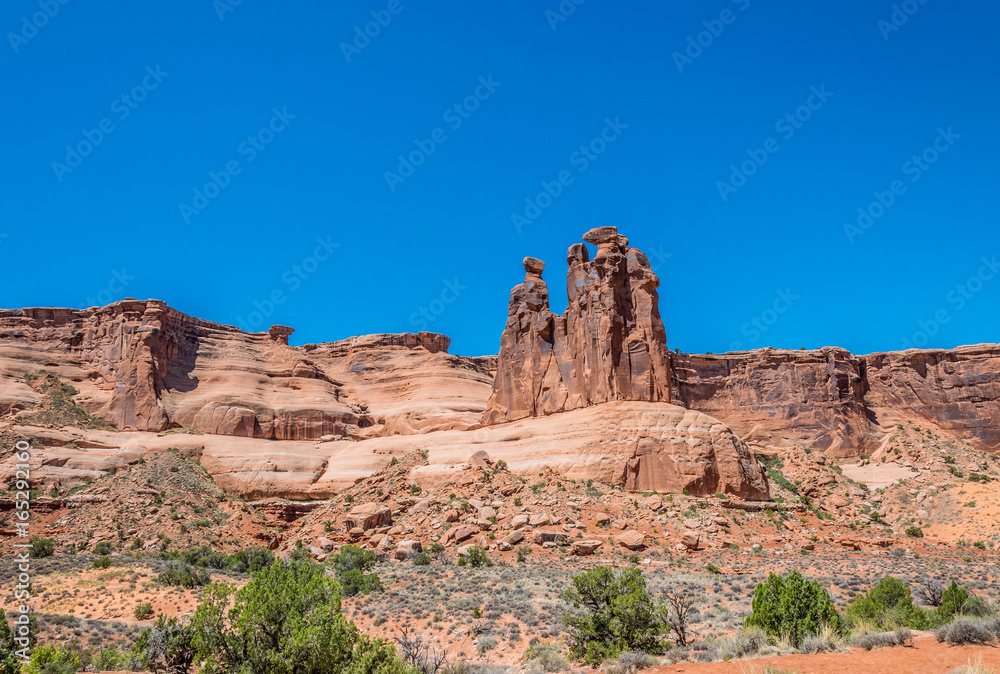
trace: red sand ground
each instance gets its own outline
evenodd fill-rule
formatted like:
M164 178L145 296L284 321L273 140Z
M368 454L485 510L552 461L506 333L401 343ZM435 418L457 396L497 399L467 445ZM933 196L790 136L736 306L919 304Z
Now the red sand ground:
M829 653L809 655L792 655L731 662L727 663L683 664L653 668L646 671L662 674L683 672L689 674L764 674L766 665L770 665L779 671L790 671L805 674L897 674L905 673L934 674L946 673L962 666L975 663L980 658L983 665L996 672L1000 672L1000 648L980 646L951 646L941 643L927 633L915 633L913 647L896 647L867 651L855 649L848 653Z

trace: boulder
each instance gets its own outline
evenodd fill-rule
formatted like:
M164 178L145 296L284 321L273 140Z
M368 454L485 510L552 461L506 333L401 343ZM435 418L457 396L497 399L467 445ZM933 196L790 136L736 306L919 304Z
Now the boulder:
M530 516L528 523L531 526L543 526L549 523L550 520L550 516L541 512L540 514L535 514Z
M391 524L392 520L392 511L386 505L370 502L355 506L350 510L345 519L345 525L348 531L358 527L364 531Z
M544 545L545 543L562 544L569 543L569 536L563 532L543 530L534 530L531 536L531 542L538 545Z
M700 541L700 535L696 533L690 532L685 534L681 537L680 542L685 548L692 550L697 549Z
M446 545L463 541L473 536L479 531L478 527L474 527L466 525L458 525L448 530L442 538L442 543Z
M519 543L525 539L525 532L521 529L517 529L506 535L501 541L501 542L511 546L515 545Z
M618 545L633 550L637 550L644 547L645 539L645 535L637 531L629 530L630 531L625 531L615 536L615 540Z
M468 464L475 469L489 469L491 462L488 453L483 450L479 450L469 457Z
M324 537L320 537L317 542L319 547L324 551L328 552L332 550L335 546L334 542L328 538Z
M522 514L513 516L510 523L512 528L517 529L525 526L529 524L530 518L528 515Z
M580 540L573 542L571 548L573 554L580 556L585 556L593 554L603 543L601 540Z
M410 559L418 555L422 550L422 546L420 542L416 540L405 540L398 543L394 553L394 557L399 560L403 560Z
M442 516L444 522L448 523L457 522L460 518L460 512L456 509L449 509L444 512Z

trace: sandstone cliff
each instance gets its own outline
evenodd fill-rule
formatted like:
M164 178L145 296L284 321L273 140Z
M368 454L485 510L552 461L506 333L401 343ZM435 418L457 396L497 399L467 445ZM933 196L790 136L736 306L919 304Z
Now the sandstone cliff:
M449 338L438 334L374 335L325 344L290 347L287 340L293 329L275 325L268 333L244 333L237 328L195 319L156 301L125 300L102 308L0 310L0 411L23 410L39 402L37 394L23 381L23 376L46 368L79 389L78 404L120 430L157 431L181 427L213 434L281 440L314 440L328 435L350 437L461 428L474 425L482 414L492 379L487 362L448 355Z

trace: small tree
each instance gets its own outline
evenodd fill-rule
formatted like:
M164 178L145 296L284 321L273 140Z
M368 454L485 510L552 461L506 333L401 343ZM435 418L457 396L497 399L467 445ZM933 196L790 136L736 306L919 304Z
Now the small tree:
M841 634L845 633L845 626L828 593L818 583L806 580L796 571L791 571L786 578L771 573L766 581L756 587L752 604L752 611L745 622L746 627L756 626L773 636L786 635L797 647L804 636L818 633L822 625L828 625Z
M31 552L31 556L35 558L45 558L53 555L55 550L55 539L51 538L46 538L35 536L30 538Z
M194 646L194 627L190 624L181 622L175 617L168 618L161 616L153 626L142 633L134 645L134 652L144 667L154 674L189 674L196 654Z
M382 584L377 574L373 573L365 573L374 567L376 560L374 553L354 545L344 545L332 560L344 596L354 596L358 594L368 594L373 591L382 589Z
M689 643L688 624L693 617L697 616L698 612L694 607L695 599L682 589L669 589L663 593L667 603L669 620L678 646L685 646Z
M8 624L5 617L0 617L0 674L18 674L21 670L19 658L14 654L19 647L14 640L15 636ZM33 624L29 626L29 638L33 645L36 632L35 625ZM34 623L34 615L29 619Z
M879 581L869 592L860 595L844 610L849 623L855 624L863 620L871 623L881 630L887 631L902 627L913 629L928 629L929 622L925 612L913 604L910 587L901 581L891 576Z
M357 627L342 615L338 583L325 574L323 567L306 558L292 560L288 565L279 561L254 575L250 582L238 590L224 585L212 585L203 591L203 601L194 616L195 645L204 664L201 674L338 674L342 672L379 672L383 674L402 674L408 670L391 645L379 640L372 640L358 631Z
M941 605L942 601L942 597L944 589L940 582L936 580L930 580L920 591L920 597L926 605L933 607L937 607Z
M588 614L581 616L565 615L563 621L570 629L570 656L592 665L596 665L625 651L635 651L655 654L664 652L668 645L665 638L671 628L667 615L667 607L655 602L646 587L646 582L639 569L629 568L617 573L611 567L595 567L573 578L573 587L566 591L565 598L577 608L584 608Z
M952 581L949 587L942 592L941 602L932 615L934 623L944 624L959 616L976 617L988 617L996 614L995 609L983 599L971 593L963 587Z

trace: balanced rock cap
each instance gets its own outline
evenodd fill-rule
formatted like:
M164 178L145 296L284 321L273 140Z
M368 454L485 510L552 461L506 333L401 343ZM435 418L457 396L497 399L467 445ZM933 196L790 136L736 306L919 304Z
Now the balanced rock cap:
M583 235L583 240L594 245L616 241L618 235L616 226L604 226L591 229Z
M545 264L544 261L531 257L525 257L523 261L523 265L526 272L541 275L544 269Z

